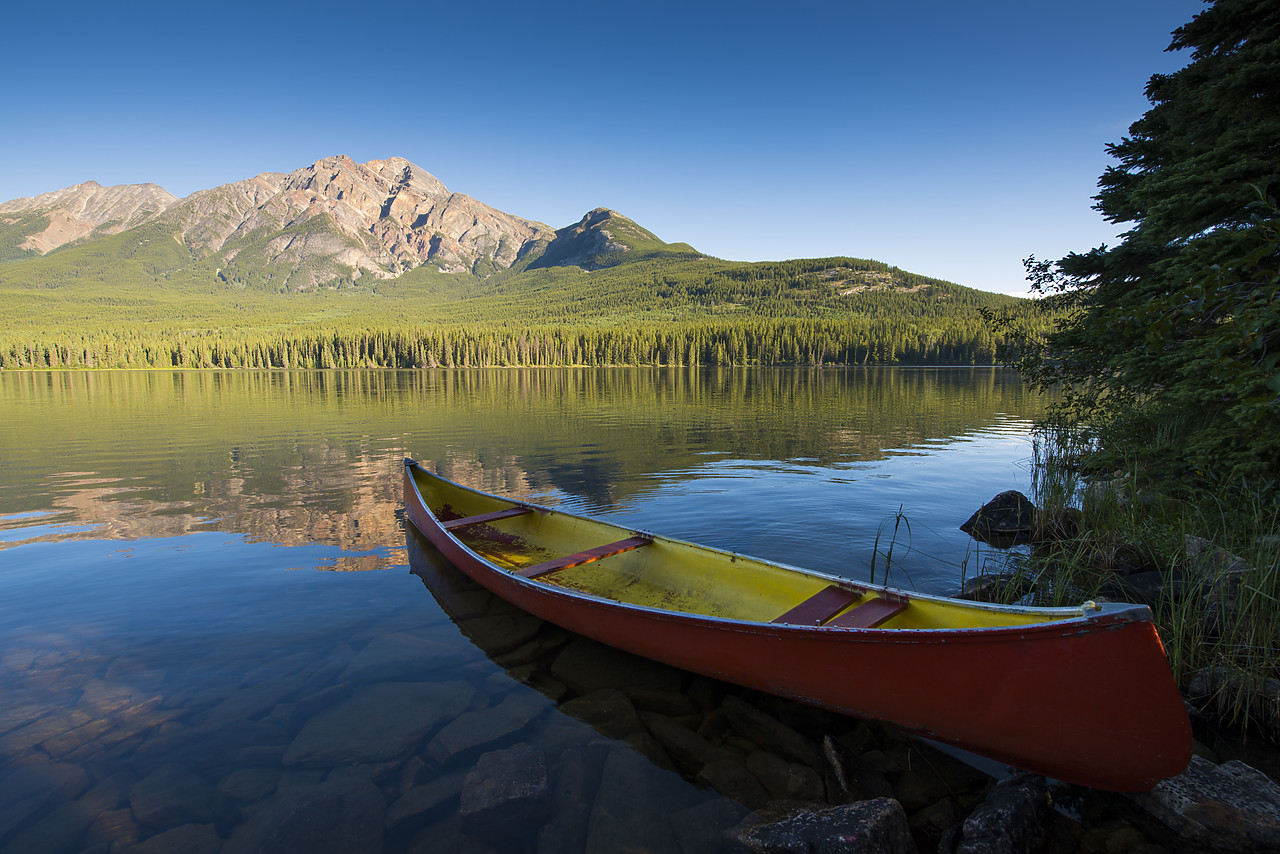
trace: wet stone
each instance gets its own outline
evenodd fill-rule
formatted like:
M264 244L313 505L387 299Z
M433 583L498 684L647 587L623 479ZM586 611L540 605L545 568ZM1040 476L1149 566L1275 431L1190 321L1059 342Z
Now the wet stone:
M60 763L41 763L12 767L0 773L0 839L4 838L48 804L57 803L74 798L88 786L90 781L87 773L79 767Z
M630 734L642 731L644 727L632 703L623 692L617 689L601 689L559 704L559 711L585 722L601 733L613 738L624 738Z
M882 798L822 809L795 811L778 820L752 826L738 832L737 838L743 850L760 854L873 854L916 854L917 849L910 834L905 812L896 800Z
M709 785L722 795L735 801L750 809L760 809L769 803L770 797L768 792L759 781L747 768L744 763L729 758L708 763L698 774L698 778Z
M517 648L533 639L545 624L543 620L520 611L514 611L507 614L483 616L467 620L459 626L466 635L489 655L499 655Z
M245 768L233 772L220 780L215 792L217 798L239 803L252 803L267 797L275 791L281 775L279 771L265 768Z
M1127 800L1140 810L1148 827L1169 838L1175 838L1188 849L1245 854L1280 851L1280 785L1250 766L1238 761L1215 765L1198 756L1193 756L1187 770L1179 776L1160 782L1149 792L1126 795Z
M671 815L670 822L673 833L680 846L680 850L687 852L710 852L723 850L729 830L739 824L748 814L748 810L740 804L728 798L717 798L676 812Z
M494 743L523 729L547 709L548 704L545 698L525 688L506 696L497 706L463 714L446 724L428 745L427 754L442 764L446 764L456 756L470 750Z
M547 816L550 804L550 792L545 755L541 750L527 745L518 745L508 749L484 754L464 779L460 797L459 814L468 833L489 840L530 838Z
M685 677L683 672L647 659L617 650L583 637L575 637L557 656L551 667L552 675L569 686L574 693L584 695L596 690L607 688L634 690L640 688L674 691L680 690Z
M585 747L577 745L566 748L561 754L552 791L552 816L539 833L538 852L582 851L585 846L594 798L600 782L609 748L603 741Z
M690 796L679 794L672 785L675 775L655 767L643 757L616 745L608 754L602 770L600 783L594 799L585 850L594 854L638 854L642 852L664 852L677 850L669 819L670 814L693 804L679 802L677 798ZM705 796L695 792L696 800L701 801Z
M129 801L135 818L141 825L154 828L166 828L188 823L206 823L212 819L211 805L212 787L201 778L182 766L171 764L160 767L134 785L129 794Z
M967 521L960 526L960 530L980 541L1002 548L1030 542L1035 519L1036 508L1026 496L1014 489L999 494L973 514Z
M134 820L131 809L126 808L118 810L109 810L98 813L93 819L87 833L87 841L91 844L107 844L116 849L135 843L140 837L141 829Z
M714 745L702 738L694 732L662 714L647 712L641 715L641 720L678 766L694 774L698 772L710 762L721 760L738 760L739 755L725 748Z
M385 804L377 788L367 781L339 780L279 792L256 811L249 820L235 830L222 848L222 854L380 854L383 848L383 837Z
M650 688L639 688L628 692L628 697L633 705L639 710L652 712L675 718L692 715L702 715L704 710L686 691L672 691Z
M113 810L126 805L128 792L137 781L136 775L128 769L117 771L93 786L81 795L77 802L92 815L108 810Z
M408 790L390 806L386 813L385 824L389 831L399 832L408 827L422 823L441 812L456 807L466 773L460 771L432 779Z
M194 771L205 771L233 764L237 752L245 748L284 743L288 741L288 734L280 727L260 722L238 720L222 724L205 724L198 726L185 726L172 723L162 727L140 744L133 754L133 763L140 771L170 763L182 765Z
M18 833L4 850L16 852L39 852L43 854L68 854L78 850L78 842L92 823L94 814L85 809L84 805L75 800L58 805L38 821Z
M124 854L218 854L223 844L212 824L184 824L151 837L128 849Z
M273 679L260 682L249 687L238 690L209 710L205 718L205 723L218 724L234 721L260 718L282 701L300 691L302 686L298 681L286 679Z
M796 801L824 801L826 792L822 777L810 767L787 761L767 751L756 751L747 757L746 768L757 777L773 799Z
M824 737L823 751L835 776L837 787L846 801L854 801L893 796L893 790L882 768L855 752L850 745L861 747L867 743L867 737L850 734L847 738ZM892 765L887 756L877 752L885 761L885 765ZM862 727L861 732L869 732L866 727Z
M898 776L893 788L895 796L908 812L914 812L947 796L950 789L932 768L916 766L904 769Z
M960 825L954 826L944 834L938 850L947 854L1001 854L1037 850L1047 839L1046 827L1052 815L1052 801L1044 778L1037 775L1021 773L1001 781L990 791L985 799Z
M723 702L722 709L735 730L761 748L794 762L799 762L819 771L826 771L827 761L822 751L815 743L770 715L737 697L729 696Z
M247 671L242 679L242 685L249 686L270 680L283 679L292 676L316 660L316 654L311 651L302 651L273 657Z
M366 645L337 677L338 681L358 683L379 682L387 680L404 680L431 674L462 663L466 659L465 648L458 644L447 644L429 640L405 633L378 635Z
M948 830L955 825L961 816L953 803L946 797L924 808L909 815L909 826L913 835L922 848L926 850L936 850L939 843Z
M319 767L391 760L406 753L425 736L445 722L453 719L469 706L474 695L474 688L465 682L439 683L384 683L360 689L347 700L309 720L290 746L283 759L286 766Z

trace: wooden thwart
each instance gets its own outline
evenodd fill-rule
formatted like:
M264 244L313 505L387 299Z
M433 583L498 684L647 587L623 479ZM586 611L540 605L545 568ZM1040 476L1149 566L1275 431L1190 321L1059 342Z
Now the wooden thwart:
M832 618L862 594L847 590L837 585L829 585L771 622L776 623L816 626L822 625L846 628L876 628L906 608L906 601L889 599L878 596L870 599L836 618Z
M775 619L771 622L801 625L820 625L824 623L855 599L856 595L836 585L830 585L802 602L798 605Z
M446 530L451 530L468 526L486 523L527 513L532 512L532 508L524 507L513 507L502 510L441 522L440 526Z
M846 613L830 621L825 625L847 628L875 628L899 613L907 607L906 601L888 599L880 597L876 597L865 602Z
M535 578L548 573L589 563L650 544L653 540L648 537L639 536L626 539L514 571L525 578Z

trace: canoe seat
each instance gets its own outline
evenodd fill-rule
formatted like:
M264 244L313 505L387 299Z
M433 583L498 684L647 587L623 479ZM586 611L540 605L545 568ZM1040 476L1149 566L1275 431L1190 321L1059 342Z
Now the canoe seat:
M907 608L907 602L878 596L871 598L838 617L832 618L862 594L847 590L837 585L829 585L771 622L796 625L827 626L846 628L875 628Z
M881 597L875 597L861 604L831 621L825 625L846 628L876 628L905 609L908 603L904 600L893 600Z
M582 565L651 544L653 539L643 536L636 536L531 566L513 570L517 574L530 579L560 570Z
M532 508L526 507L513 507L507 509L440 522L440 526L445 530L449 530L486 523L527 513L532 512Z
M782 623L800 625L820 625L824 623L855 599L858 595L836 585L829 585L772 621L774 623Z

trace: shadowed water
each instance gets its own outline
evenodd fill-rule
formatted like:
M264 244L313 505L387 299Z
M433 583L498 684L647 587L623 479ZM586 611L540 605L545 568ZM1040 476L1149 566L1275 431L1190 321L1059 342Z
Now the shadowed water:
M0 847L7 851L615 851L717 851L721 833L753 810L781 800L841 801L849 796L820 754L823 737L835 738L869 767L860 796L893 792L914 816L931 809L919 840L958 818L980 780L921 744L857 723L616 654L521 614L466 583L402 524L399 461L410 455L469 485L603 517L618 524L857 578L882 577L893 540L892 584L949 594L985 557L955 526L998 491L1027 487L1028 425L1043 406L1012 374L992 369L774 370L617 370L0 373ZM936 780L911 771L928 754ZM508 792L514 779L526 780L533 796Z

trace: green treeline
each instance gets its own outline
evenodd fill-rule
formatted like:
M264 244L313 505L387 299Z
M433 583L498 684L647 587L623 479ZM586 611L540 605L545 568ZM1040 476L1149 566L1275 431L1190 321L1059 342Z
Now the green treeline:
M1004 337L978 318L938 318L924 325L907 317L829 320L758 318L596 326L542 326L527 328L480 326L406 326L265 331L218 330L170 333L133 329L102 329L73 333L0 333L0 369L47 368L424 368L433 367L661 365L704 366L731 365L798 366L914 364L952 365L993 364Z

